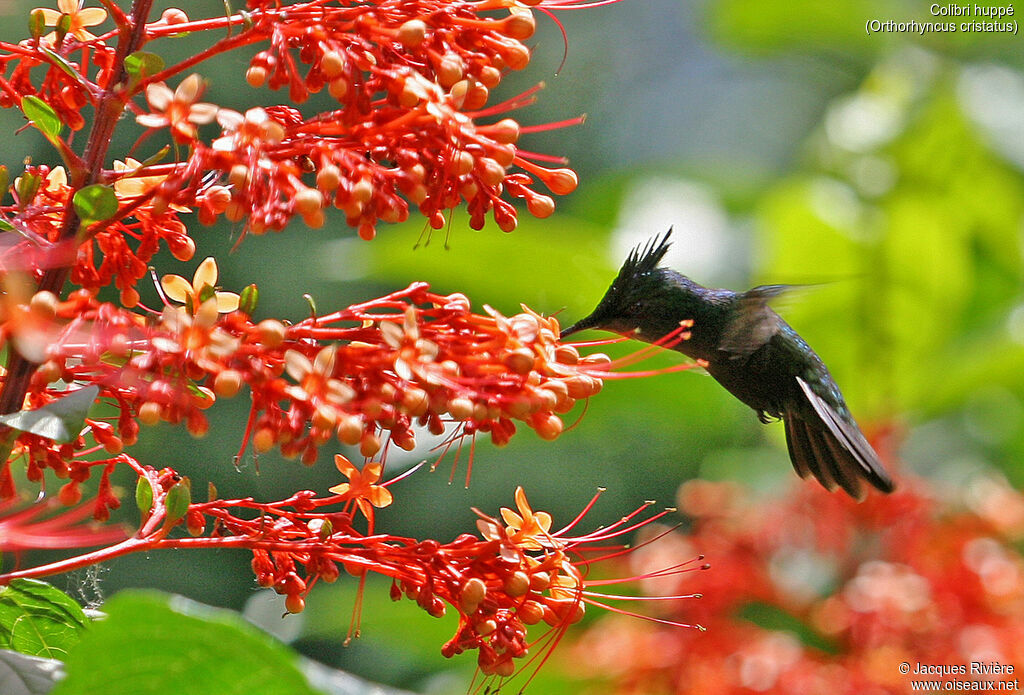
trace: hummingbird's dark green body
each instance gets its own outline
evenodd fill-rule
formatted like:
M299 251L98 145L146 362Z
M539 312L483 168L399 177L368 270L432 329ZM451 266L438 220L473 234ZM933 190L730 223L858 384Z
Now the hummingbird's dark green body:
M692 321L689 338L670 347L704 363L709 374L746 405L757 411L762 423L778 417L785 421L787 444L794 467L801 477L815 476L829 491L841 487L857 500L865 495L862 480L887 493L894 489L893 483L849 412L840 391L822 361L810 347L767 303L785 288L781 286L761 286L743 293L704 287L670 269L657 267L669 246L669 231L661 240L652 240L643 249L635 248L594 312L562 332L563 336L591 327L611 331L654 343L680 328L680 321Z

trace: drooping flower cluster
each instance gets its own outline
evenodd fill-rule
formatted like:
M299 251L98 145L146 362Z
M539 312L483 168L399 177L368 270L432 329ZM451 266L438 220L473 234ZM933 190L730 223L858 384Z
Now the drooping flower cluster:
M40 567L9 571L3 580L67 571L127 554L170 548L244 548L253 552L252 567L257 583L284 596L289 612L302 612L308 592L320 581L334 583L344 572L361 579L349 636L357 635L365 576L372 572L392 578L391 599L409 598L435 618L455 609L460 619L456 633L440 650L446 658L476 649L479 671L486 678L509 679L534 647L537 669L568 627L582 619L587 603L607 608L606 601L622 598L598 593L593 589L619 580L588 581L586 577L594 563L626 553L626 547L613 544L618 538L663 516L667 511L641 516L646 504L616 523L579 536L569 535L600 496L600 492L566 528L552 532L550 515L532 510L522 488L515 490L517 512L503 507L500 520L477 511L480 536L466 533L447 543L372 532L372 507L388 507L393 499L389 487L401 478L379 484L380 464L368 464L360 471L341 456L337 467L350 481L331 488L333 495L322 497L306 489L276 503L259 503L250 498L192 502L190 481L169 468L156 471L123 454L116 460L133 469L140 479L135 497L143 517L139 528L131 537L95 551ZM4 528L15 533L0 545L4 550L22 547L16 539L45 527L27 523L34 514L20 512L5 520ZM50 523L63 530L53 547L74 547L85 535L72 525L82 518L81 507L72 518L53 518ZM702 568L690 559L657 571L666 577ZM550 627L540 636L528 637L528 627L543 622ZM369 519L369 533L357 529L357 510ZM110 531L103 537L92 531L93 542L109 542ZM188 531L187 537L175 532L180 526Z
M680 508L694 518L693 534L631 555L641 569L673 555L704 552L712 563L714 588L686 610L686 616L708 627L699 637L685 631L665 630L652 623L603 619L576 647L615 684L614 693L648 693L911 693L914 681L939 680L945 689L985 689L985 681L996 681L992 691L1019 677L1019 672L916 675L901 672L900 664L999 664L1018 667L1024 660L1024 560L1019 549L1024 533L1024 496L998 478L980 477L954 496L944 497L921 480L903 474L901 489L889 497L871 497L861 505L802 486L783 499L752 502L736 484L693 481L680 488ZM674 591L675 580L649 580L648 589L657 594Z

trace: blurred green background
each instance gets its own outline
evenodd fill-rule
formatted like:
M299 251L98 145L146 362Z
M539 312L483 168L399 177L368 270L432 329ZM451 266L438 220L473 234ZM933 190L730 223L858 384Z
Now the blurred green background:
M421 280L512 314L521 302L572 321L592 309L630 247L673 225L675 242L667 263L705 284L739 289L766 282L809 285L781 302L779 310L827 362L864 429L893 431L899 455L892 468L919 472L942 486L957 486L983 468L1000 471L1016 486L1024 485L1024 294L1022 287L1024 196L1024 54L1020 37L1000 34L866 34L867 19L933 21L926 2L884 1L627 0L605 7L556 13L569 35L567 60L557 25L539 13L531 68L506 78L499 99L544 80L538 104L513 116L532 125L587 114L585 125L527 135L519 144L528 150L568 156L582 183L549 220L523 219L515 233L468 230L466 214L421 245L422 221L381 229L375 242L360 242L338 214L320 231L297 224L282 234L248 239L230 254L238 230L226 224L194 231L198 256L186 265L162 255L158 270L190 276L199 259L215 254L226 290L260 284L260 315L299 319L309 312L302 293L309 292L323 312ZM479 441L470 489L463 488L465 456L449 485L450 455L432 475L424 469L393 488L397 502L377 519L381 531L447 540L473 527L472 505L494 514L522 484L535 507L570 520L600 485L609 489L587 521L607 524L649 498L671 506L679 483L693 477L742 480L767 495L799 483L788 464L780 426L762 427L751 412L703 375L691 372L608 382L579 423L554 443L542 442L525 428L503 450ZM344 649L353 586L317 588L305 614L280 621L280 604L260 607L245 553L165 553L113 561L97 574L68 577L66 588L92 598L132 586L158 587L211 603L264 614L301 650L329 664L410 689L463 691L474 660L443 661L439 647L454 631L454 620L435 621L409 602L391 605L384 590L368 589L362 639ZM213 409L211 435L199 442L166 425L148 429L135 454L152 466L170 465L200 481L211 479L222 493L277 498L302 487L322 491L338 481L327 449L313 470L270 454L233 468L247 405L242 397ZM236 108L282 102L286 95L249 89L240 78L249 56L234 53L200 68L211 84L205 99ZM15 169L28 151L40 162L51 154L26 131L0 145L3 163ZM0 39L19 39L29 3L8 1L1 9ZM189 55L208 37L192 36L151 45L169 61ZM537 692L574 692L575 685L561 681L555 663ZM224 12L219 2L196 0L185 8L193 18ZM425 446L388 464L408 465L437 456ZM126 151L139 130L127 122L111 152ZM19 113L0 113L3 133L19 127ZM649 367L674 364L674 354L650 360Z

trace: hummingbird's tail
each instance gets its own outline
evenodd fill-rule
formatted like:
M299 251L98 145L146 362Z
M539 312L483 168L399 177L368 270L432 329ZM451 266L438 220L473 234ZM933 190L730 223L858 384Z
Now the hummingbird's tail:
M895 485L873 449L852 419L842 417L810 388L799 376L797 380L810 406L810 410L792 410L785 413L786 438L791 460L798 474L804 478L812 475L831 491L840 487L858 501L867 496L862 484L865 480L878 490L889 493L895 489Z

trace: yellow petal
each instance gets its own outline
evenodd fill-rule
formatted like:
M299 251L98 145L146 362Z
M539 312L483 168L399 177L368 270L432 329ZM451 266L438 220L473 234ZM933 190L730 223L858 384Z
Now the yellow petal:
M214 257L206 257L197 268L194 275L192 286L195 292L198 293L206 286L215 287L218 276L218 269Z
M229 292L216 292L215 295L217 307L220 313L228 313L238 309L240 302L240 297L238 294Z
M193 293L192 286L186 279L178 275L170 274L164 275L161 279L161 285L167 297L175 301L185 303Z
M346 457L340 454L336 454L334 458L336 467L343 475L350 478L357 470L350 460Z
M549 513L542 511L534 513L534 518L538 526L547 534L550 530L552 518Z
M77 12L77 16L80 26L95 26L105 21L107 14L105 9L92 7L83 9Z
M378 486L373 486L367 496L367 498L374 507L381 508L386 507L392 503L393 499L392 493L384 487Z
M60 19L61 13L57 11L47 8L37 8L33 11L41 11L43 17L45 26L55 26Z
M379 462L375 462L373 463L367 463L363 468L362 473L362 477L364 481L371 484L379 481L382 473L383 464Z
M517 486L515 493L515 498L516 504L521 514L524 519L532 515L532 509L529 504L522 486Z
M78 12L78 0L57 0L57 8L62 13L72 15Z
M510 509L503 507L500 510L501 516L507 525L515 529L520 529L523 524L523 518L521 517Z
M341 483L329 488L330 492L340 495L344 495L349 491L350 487L350 483Z

